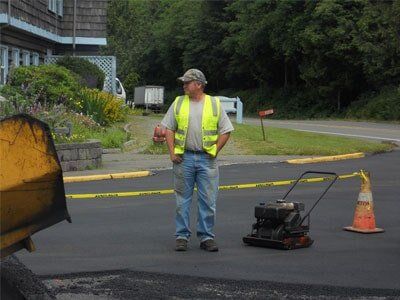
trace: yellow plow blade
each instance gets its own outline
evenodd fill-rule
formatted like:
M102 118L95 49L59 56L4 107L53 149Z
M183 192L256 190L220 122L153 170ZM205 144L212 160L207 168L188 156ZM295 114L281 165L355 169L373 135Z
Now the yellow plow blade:
M30 237L34 233L64 220L71 221L67 210L62 171L48 125L27 115L17 115L0 120L0 179L1 247L1 259L23 248L33 252L34 246Z

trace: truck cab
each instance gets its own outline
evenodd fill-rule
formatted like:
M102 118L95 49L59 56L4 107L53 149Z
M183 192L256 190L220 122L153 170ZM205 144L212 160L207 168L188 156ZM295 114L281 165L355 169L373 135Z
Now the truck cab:
M121 82L118 78L115 78L116 96L121 99L125 102L126 102L126 92Z

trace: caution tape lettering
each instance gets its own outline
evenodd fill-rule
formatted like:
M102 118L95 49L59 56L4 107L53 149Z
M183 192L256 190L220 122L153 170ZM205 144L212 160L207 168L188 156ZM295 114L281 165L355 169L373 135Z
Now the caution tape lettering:
M158 195L171 194L175 191L171 189L169 190L141 191L135 192L106 193L92 194L75 194L65 195L69 199L77 199L100 198L105 198L128 197ZM220 186L218 190L232 190L254 188L259 188L277 186L289 185L297 181L295 180L283 180L281 181L275 181L267 182L253 183L234 185L230 185ZM328 181L332 180L335 178L330 176L330 177L309 178L305 179L302 179L298 182L305 183L312 183ZM340 175L337 179L347 179L355 177L360 176L360 172L353 172L355 173Z

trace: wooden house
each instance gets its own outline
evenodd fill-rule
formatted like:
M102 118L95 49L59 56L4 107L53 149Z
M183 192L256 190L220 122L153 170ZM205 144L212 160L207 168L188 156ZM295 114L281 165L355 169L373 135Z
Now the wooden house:
M36 65L44 63L46 56L72 54L83 56L89 56L98 55L100 46L106 45L106 16L108 0L0 0L0 43L1 71L0 84L5 84L10 68L15 66L26 65Z

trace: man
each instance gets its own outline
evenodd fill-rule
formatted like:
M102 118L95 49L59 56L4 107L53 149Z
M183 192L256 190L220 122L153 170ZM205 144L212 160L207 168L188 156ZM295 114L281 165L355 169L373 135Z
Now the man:
M176 214L175 218L176 230L176 251L186 251L188 242L191 235L190 224L190 207L195 184L197 188L198 202L197 235L200 241L200 248L210 252L218 251L218 247L214 239L215 235L213 231L215 220L216 204L219 182L219 174L216 157L228 140L233 127L226 113L222 108L219 99L205 94L204 89L207 82L203 73L196 69L190 69L182 76L177 79L182 82L185 95L176 98L161 123L166 129L166 139L171 159L173 163L174 185L176 200Z

